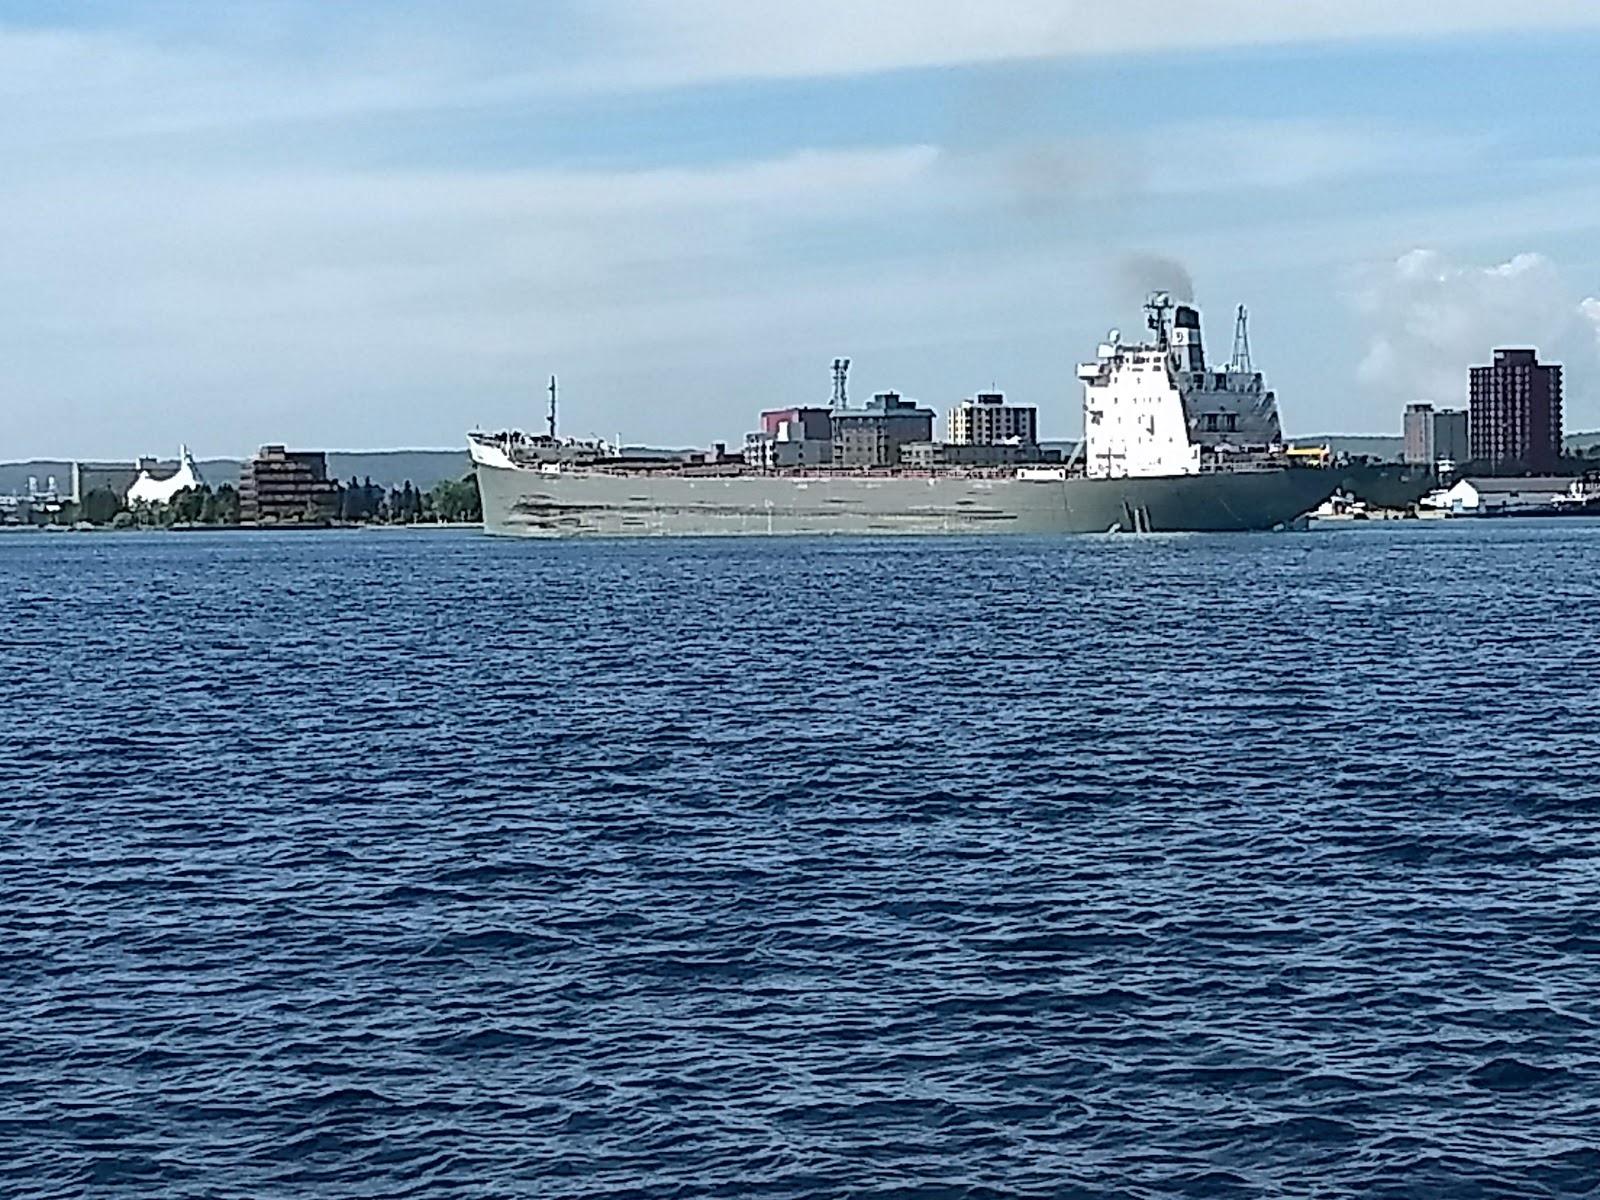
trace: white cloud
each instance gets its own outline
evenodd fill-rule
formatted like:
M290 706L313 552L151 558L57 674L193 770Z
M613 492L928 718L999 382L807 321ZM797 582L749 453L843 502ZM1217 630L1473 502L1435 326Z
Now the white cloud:
M676 0L669 4L642 4L632 0L601 0L585 9L607 32L602 77L616 84L651 86L739 79L816 77L1013 60L1147 54L1235 46L1383 38L1424 38L1504 30L1524 31L1600 26L1600 13L1591 0L1527 0L1513 7L1496 0L1269 0L1149 0L1133 9L1104 0L888 0Z
M1108 0L749 0L604 0L519 6L469 1L446 10L398 5L380 21L362 21L322 3L264 5L273 17L250 21L244 8L220 22L202 9L128 7L123 25L90 30L0 28L0 97L9 107L6 140L49 145L64 124L96 136L166 134L239 124L534 102L565 96L758 80L820 78L1015 61L1134 56L1235 47L1384 38L1413 40L1474 33L1600 28L1600 8L1590 0L1526 0L1513 8L1498 0L1272 0L1148 0L1133 12Z
M1489 267L1460 263L1435 250L1416 249L1367 272L1353 298L1370 334L1358 374L1361 384L1399 402L1427 401L1451 407L1465 406L1468 366L1487 362L1496 346L1536 347L1544 359L1565 362L1569 411L1592 420L1593 378L1600 367L1600 300L1582 297L1552 260L1539 253L1523 253Z
M806 399L805 364L849 352L877 379L948 403L977 361L1006 367L1053 399L1062 389L1061 363L1124 314L1112 264L1124 250L1180 254L1196 267L1203 298L1222 295L1218 272L1287 261L1290 240L1326 255L1325 230L1290 212L1296 189L1456 163L1479 146L1397 124L1283 118L1216 123L1181 118L1160 129L956 152L924 145L788 154L698 168L628 169L625 145L609 170L448 167L452 136L480 132L472 107L511 100L536 134L603 108L571 93L1072 55L1138 53L1239 41L1461 31L1508 19L1474 0L1430 21L1418 3L1354 4L1146 6L1137 29L1102 5L1001 0L980 7L930 0L859 3L583 3L563 25L552 4L500 7L493 22L413 4L411 22L347 22L341 9L286 6L274 29L192 28L0 33L0 169L6 176L0 312L0 440L32 450L125 453L186 438L207 452L236 452L263 438L349 445L372 440L454 441L464 423L509 419L532 379L553 369L583 385L598 430L621 423L647 437L726 435L760 399ZM1268 239L1252 214L1227 241L1228 201L1254 190L1292 221ZM1600 11L1537 0L1517 11L1518 27L1600 21ZM1360 253L1399 218L1385 212L1359 229ZM435 124L393 116L450 111ZM1565 205L1567 222L1594 206Z
M108 449L185 439L216 451L238 451L256 440L293 436L346 445L391 435L397 408L422 409L449 441L474 418L493 419L496 403L514 403L526 379L569 363L607 369L629 359L669 370L683 346L737 358L784 326L839 313L838 298L769 244L861 220L917 211L938 155L930 147L802 154L714 168L629 171L374 172L122 172L114 177L57 177L16 186L7 197L8 236L0 245L0 273L16 285L0 308L0 434L20 440L42 411Z

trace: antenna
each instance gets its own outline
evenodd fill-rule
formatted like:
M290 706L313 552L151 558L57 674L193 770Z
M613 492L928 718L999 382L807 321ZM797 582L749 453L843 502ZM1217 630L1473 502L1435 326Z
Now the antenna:
M557 376L551 375L549 387L549 401L547 418L548 434L551 441L557 440Z
M832 363L833 387L831 406L836 410L848 410L847 377L851 359L845 358L836 358Z
M1248 314L1246 306L1242 304L1238 307L1234 343L1230 369L1232 372L1253 373L1248 333Z
M1158 291L1150 294L1145 306L1148 326L1156 335L1158 349L1167 350L1170 346L1168 323L1168 315L1173 307L1170 295L1167 291Z

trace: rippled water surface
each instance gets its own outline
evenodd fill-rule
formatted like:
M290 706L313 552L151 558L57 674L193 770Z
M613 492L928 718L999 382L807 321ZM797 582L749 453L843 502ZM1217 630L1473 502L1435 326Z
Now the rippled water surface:
M0 839L0 1195L443 1197L1388 1195L1523 1196L1594 1193L1600 1168L1600 525L1447 522L1272 536L1026 541L830 541L532 544L457 534L7 536L0 539Z

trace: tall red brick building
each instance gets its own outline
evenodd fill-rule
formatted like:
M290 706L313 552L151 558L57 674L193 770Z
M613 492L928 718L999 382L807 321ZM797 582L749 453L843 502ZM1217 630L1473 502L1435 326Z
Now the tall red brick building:
M1562 395L1562 367L1558 364L1540 364L1534 349L1496 349L1492 365L1470 368L1469 442L1472 460L1499 465L1519 465L1534 473L1554 471L1561 455L1563 432Z

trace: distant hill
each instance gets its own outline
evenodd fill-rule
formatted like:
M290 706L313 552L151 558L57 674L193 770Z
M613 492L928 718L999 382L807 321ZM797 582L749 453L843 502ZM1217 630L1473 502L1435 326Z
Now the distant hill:
M1364 456L1384 460L1397 460L1403 456L1404 440L1401 436L1381 435L1323 434L1291 437L1287 440L1293 445L1304 447L1327 446L1334 455Z
M1327 445L1336 454L1363 455L1384 460L1398 460L1404 454L1404 440L1402 436L1388 435L1359 435L1328 434L1289 438L1291 443L1302 446L1316 446ZM1583 455L1596 446L1600 446L1600 431L1568 433L1564 438L1564 447L1567 454Z
M369 475L374 483L386 488L402 486L408 480L416 487L425 491L446 480L458 480L471 471L471 461L466 449L456 450L409 450L354 452L328 452L329 473L345 483L353 477L363 481Z
M408 480L416 487L426 491L445 480L459 479L471 470L468 453L464 450L405 450L355 452L331 451L327 453L330 474L345 483L352 477L363 480L370 476L374 484L387 488L402 486ZM64 460L32 460L0 464L0 495L25 492L30 477L36 478L42 487L52 475L64 494L71 486L72 462ZM196 461L202 477L212 486L238 483L243 462L236 459L206 459Z
M1568 454L1585 455L1595 447L1600 445L1600 431L1568 433L1564 438L1564 446Z

